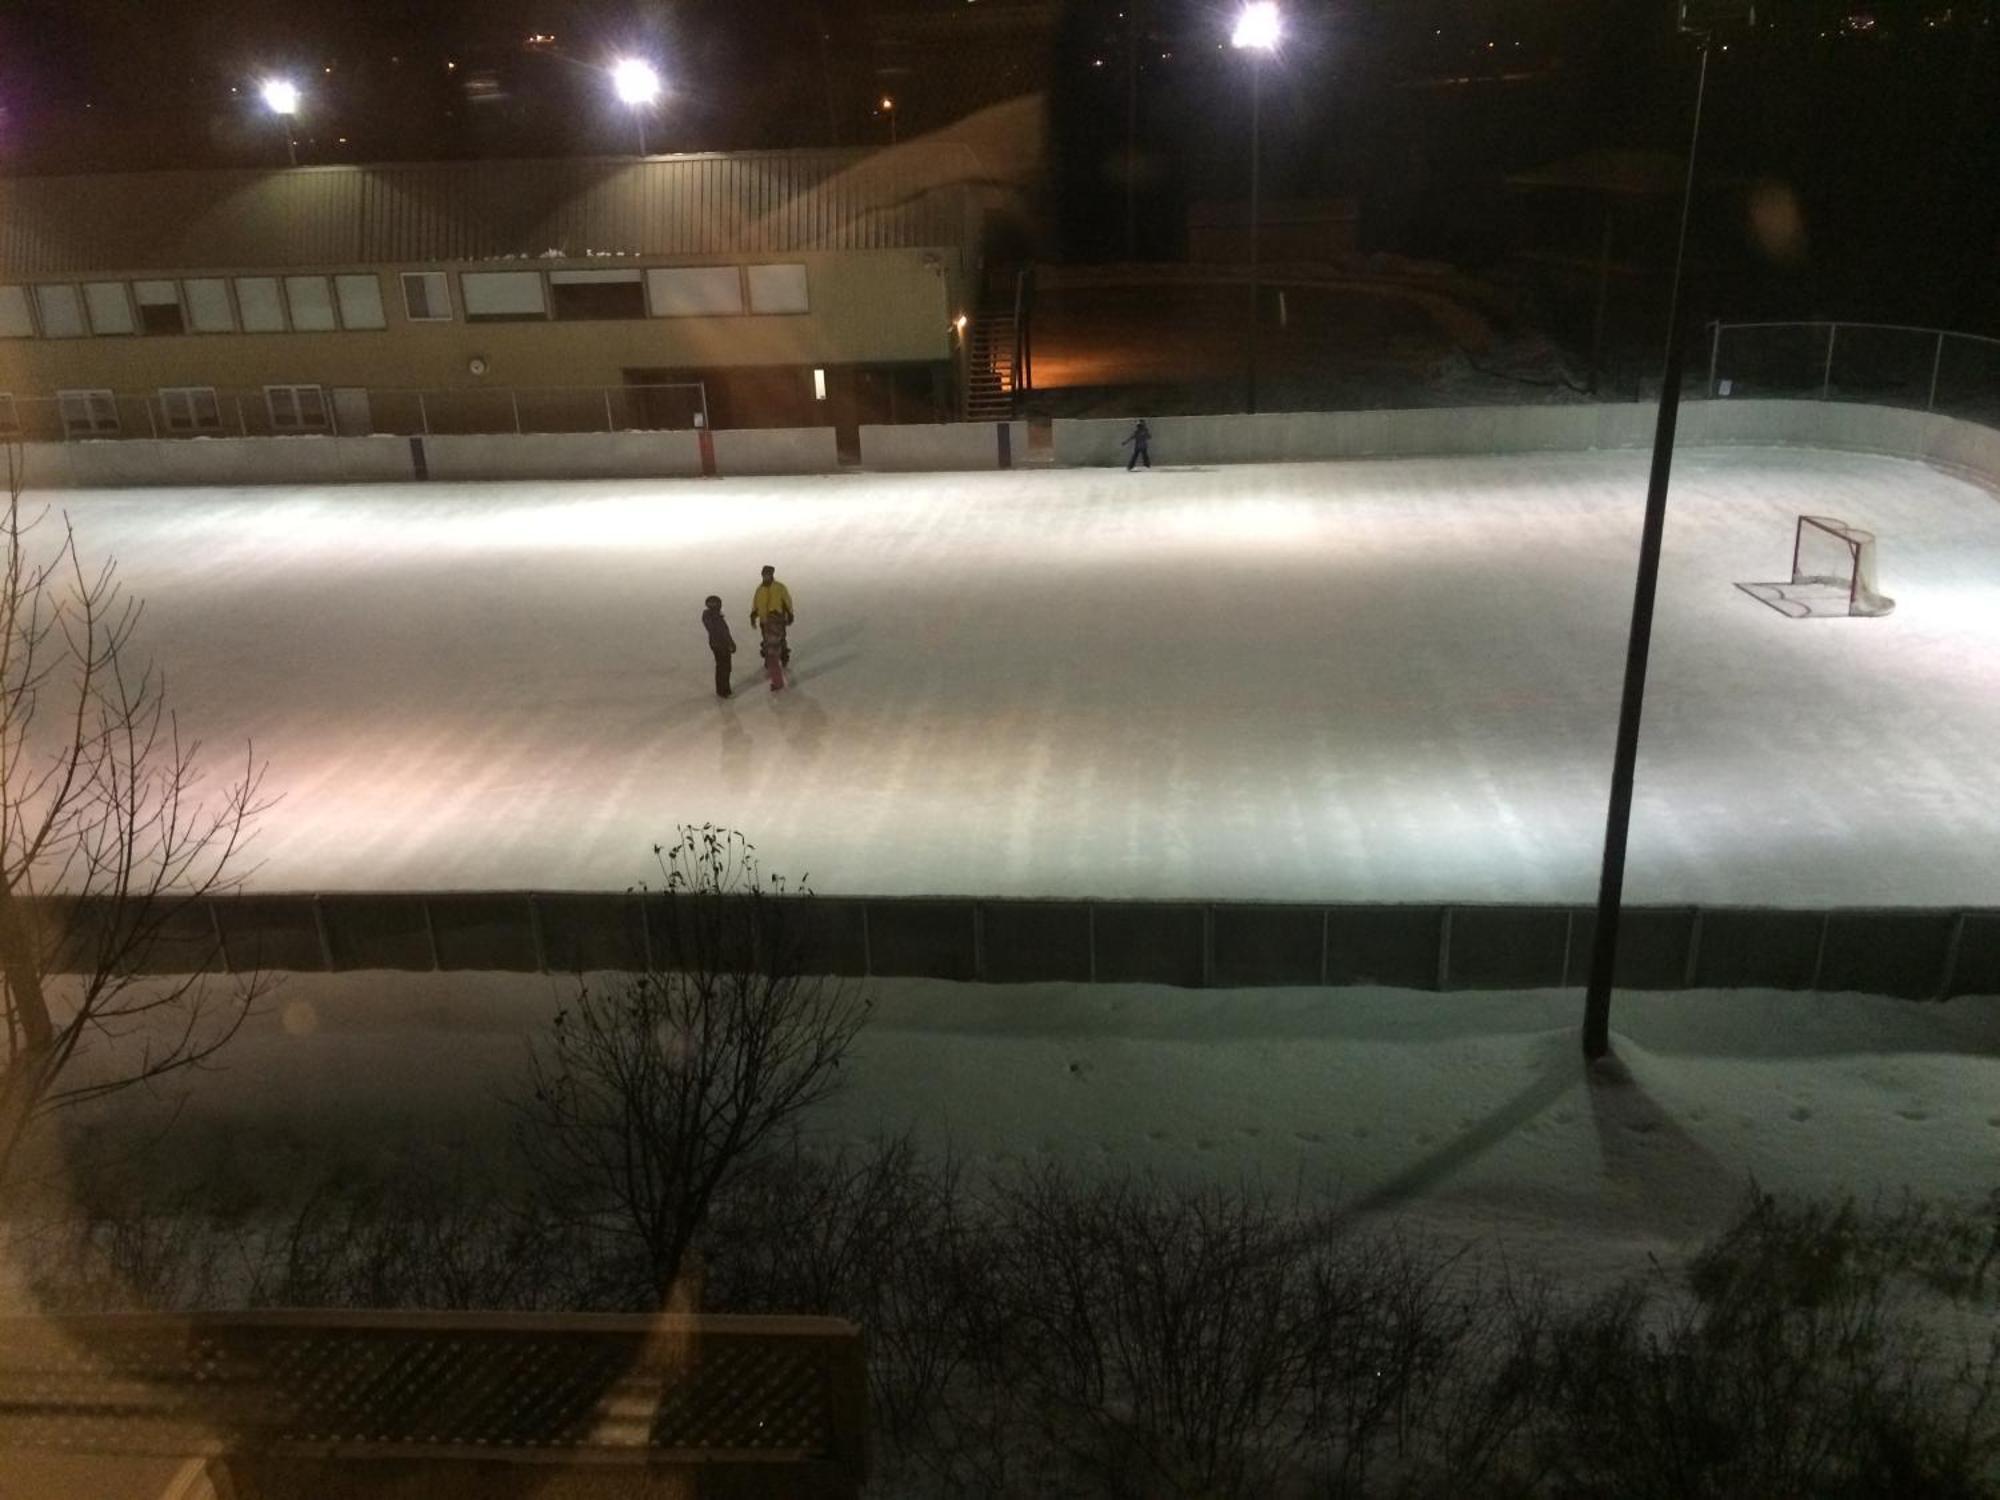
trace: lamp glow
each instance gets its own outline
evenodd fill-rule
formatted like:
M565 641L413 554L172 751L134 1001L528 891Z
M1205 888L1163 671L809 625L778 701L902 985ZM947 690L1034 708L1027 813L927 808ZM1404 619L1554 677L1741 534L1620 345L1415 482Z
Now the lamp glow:
M661 91L661 82L657 71L647 62L637 59L623 59L614 64L612 71L613 86L618 98L627 105L638 106L654 103Z
M297 113L301 100L300 89L293 83L282 78L265 81L261 89L261 96L266 106L275 114L289 116Z
M1232 36L1232 45L1239 49L1251 49L1269 52L1276 49L1282 34L1282 23L1278 6L1271 0L1254 0L1241 11Z

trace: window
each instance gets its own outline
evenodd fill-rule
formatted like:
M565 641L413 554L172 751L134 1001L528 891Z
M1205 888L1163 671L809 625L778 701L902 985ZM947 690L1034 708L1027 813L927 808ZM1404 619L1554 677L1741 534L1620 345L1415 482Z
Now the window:
M736 267L655 268L646 273L651 308L654 316L694 316L740 314L744 310L740 275Z
M242 328L247 332L284 331L286 327L277 279L268 277L236 278L235 287Z
M199 333L234 332L235 324L226 281L216 279L190 279L183 283L184 302L190 330Z
M117 434L120 426L116 399L110 390L58 390L57 396L65 437Z
M17 286L0 286L0 337L34 337L35 329L27 289Z
M166 429L174 433L221 432L222 425L216 393L213 388L162 388L159 393Z
M9 436L17 436L20 430L13 396L9 393L0 392L0 435Z
M801 264L779 264L775 265L754 265L746 268L751 312L762 314L803 314L809 311L808 285L805 266Z
M295 331L329 331L338 327L327 277L322 276L299 275L284 277L284 284L291 325Z
M274 432L318 432L327 430L327 412L321 387L312 385L295 386L267 386L265 390L271 425Z
M551 311L556 319L603 319L642 318L646 316L645 294L640 270L561 270L550 272Z
M342 327L352 330L383 329L386 325L379 279L375 274L356 274L336 275L334 282Z
M133 283L133 292L138 305L141 330L148 335L177 335L186 332L186 320L183 311L179 284L172 280L147 280Z
M461 295L464 314L468 321L539 319L545 316L542 275L538 272L497 272L493 273L462 273L461 278Z
M449 321L452 317L447 276L442 271L402 273L401 279L407 318L413 321Z
M83 293L92 332L97 335L128 335L137 331L124 283L118 282L96 282L84 284Z
M35 287L36 304L44 336L52 338L80 337L86 332L82 306L76 287L64 284L42 284Z

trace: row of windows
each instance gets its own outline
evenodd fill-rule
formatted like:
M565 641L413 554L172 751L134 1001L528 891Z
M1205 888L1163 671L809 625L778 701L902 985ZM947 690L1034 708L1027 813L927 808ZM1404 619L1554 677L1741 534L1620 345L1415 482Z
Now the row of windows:
M263 387L270 431L282 433L312 433L330 430L324 390L316 385L275 385ZM122 429L120 410L116 395L107 389L60 390L55 395L65 437L116 436ZM175 434L221 433L225 430L217 391L211 387L164 388L158 391L159 410L166 431ZM0 391L0 436L17 436L20 429L13 395Z
M191 278L0 286L0 338L378 330L386 326L380 280L374 272L344 274ZM515 270L459 273L459 305L467 322L624 319L654 317L803 314L811 310L805 266L795 263L770 265L601 270ZM454 316L449 275L441 270L401 273L405 315L411 321L451 321Z

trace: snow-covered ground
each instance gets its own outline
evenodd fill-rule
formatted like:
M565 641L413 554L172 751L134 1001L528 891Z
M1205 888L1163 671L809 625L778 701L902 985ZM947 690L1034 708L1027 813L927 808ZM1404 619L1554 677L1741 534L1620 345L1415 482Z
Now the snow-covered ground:
M679 822L714 820L746 830L773 869L808 874L821 892L1367 899L1588 899L1594 888L1647 456L1612 453L1120 472L1066 471L755 480L112 492L62 495L88 554L119 557L183 722L220 753L251 737L283 799L263 822L258 888L622 888L645 874L649 845ZM1730 450L1680 456L1667 535L1627 891L1630 899L1752 903L2000 903L2000 502L1977 486L1904 461L1803 451ZM1829 513L1879 533L1881 585L1900 602L1887 619L1789 621L1732 586L1786 576L1794 515ZM798 600L796 687L775 698L756 682L746 604L762 563L774 562ZM741 647L738 699L718 704L698 616L706 593L721 593Z
M931 1150L953 1149L975 1170L1056 1160L1087 1174L1141 1169L1174 1181L1245 1185L1501 1247L1530 1265L1576 1277L1630 1273L1643 1253L1677 1254L1714 1232L1740 1208L1752 1182L1774 1193L1976 1201L2000 1185L2000 1012L1988 998L1939 1004L1751 992L1619 995L1613 1037L1625 1078L1588 1082L1577 1044L1577 992L1442 995L1378 990L1189 991L1149 986L979 986L871 980L875 1011L841 1070L845 1088L817 1119L822 1138L856 1143L906 1129ZM140 1149L173 1117L144 1171L168 1195L193 1185L230 1201L291 1193L333 1176L348 1183L498 1156L516 1119L505 1104L534 1035L573 986L531 975L294 975L209 1071L182 1077L160 1098L130 1092L109 1105L117 1147Z

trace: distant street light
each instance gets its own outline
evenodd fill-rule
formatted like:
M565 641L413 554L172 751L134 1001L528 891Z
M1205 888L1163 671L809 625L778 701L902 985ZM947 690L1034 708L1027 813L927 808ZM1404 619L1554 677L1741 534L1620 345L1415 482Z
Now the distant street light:
M626 58L616 62L610 71L616 96L632 110L638 131L639 153L643 158L647 153L645 112L655 104L662 90L661 77L652 65L642 59Z
M270 79L261 86L261 96L267 108L282 119L285 127L290 166L297 166L295 138L292 122L300 107L302 96L297 84L285 79Z
M895 111L895 102L892 96L883 95L879 104L879 111L888 118L890 143L894 145L897 141L897 121Z
M1246 411L1257 412L1258 338L1258 311L1260 299L1260 118L1261 70L1263 59L1276 51L1282 34L1282 18L1274 0L1253 0L1239 15L1231 39L1233 47L1249 53L1251 88L1250 198L1249 220L1250 240L1250 280L1246 358Z

